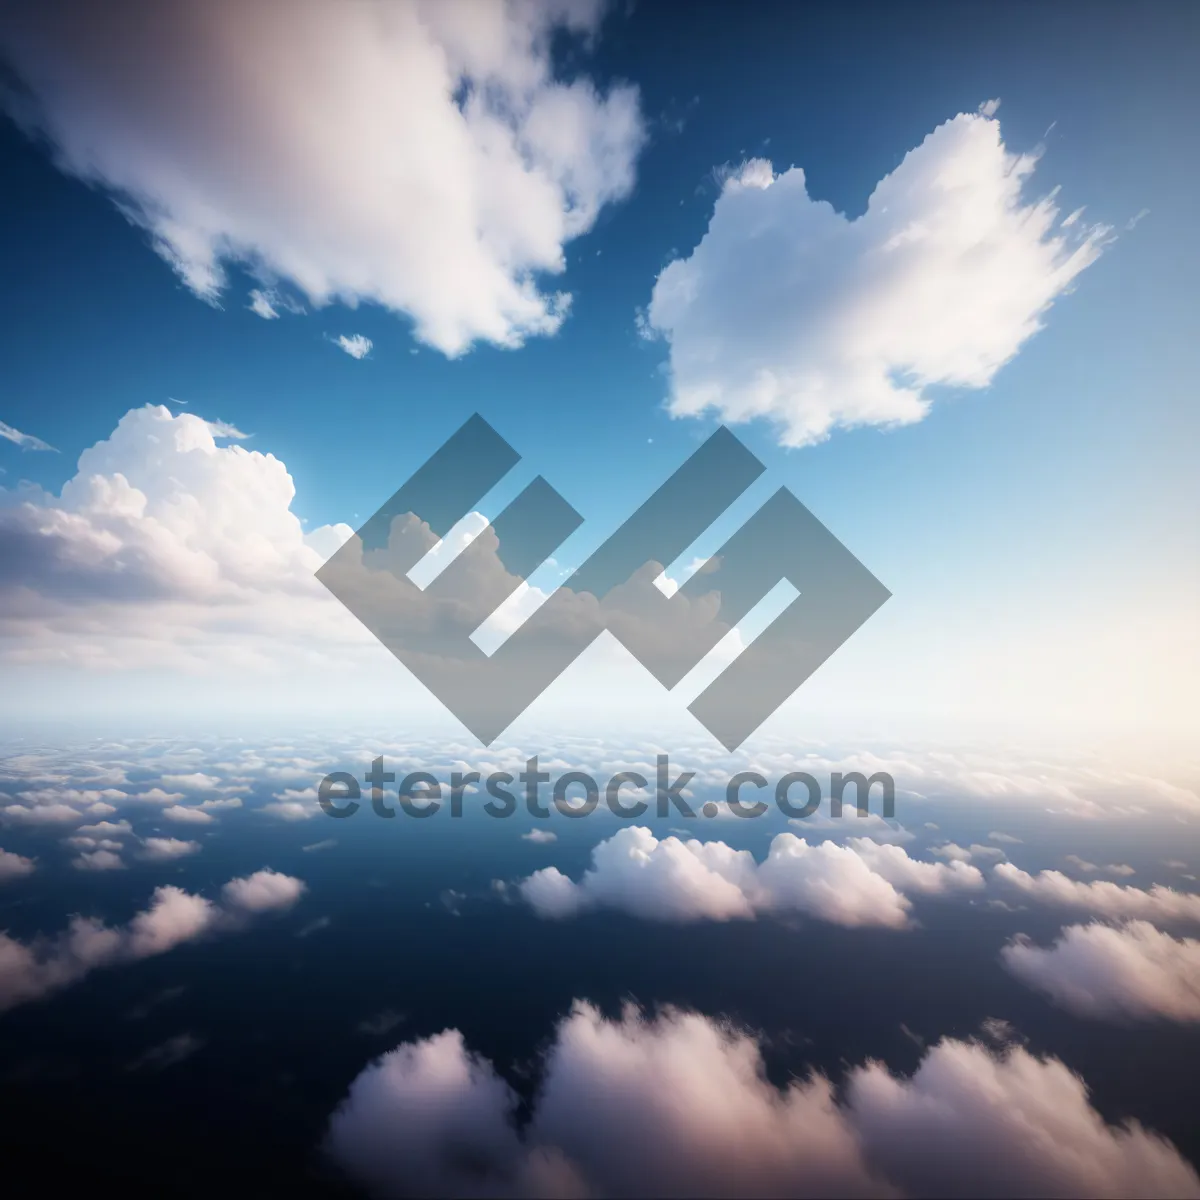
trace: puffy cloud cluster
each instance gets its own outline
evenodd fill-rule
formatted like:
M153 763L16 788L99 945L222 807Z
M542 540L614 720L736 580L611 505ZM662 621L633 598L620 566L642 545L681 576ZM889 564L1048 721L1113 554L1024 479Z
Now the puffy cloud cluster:
M0 41L27 88L13 115L51 138L63 169L112 190L125 213L148 231L155 247L196 295L215 302L228 284L225 264L239 262L261 278L250 307L268 320L288 306L275 289L287 283L313 305L371 301L413 318L417 337L453 356L479 338L509 347L558 329L570 296L541 291L537 276L564 270L564 244L591 229L602 206L628 195L644 135L636 90L624 85L602 92L586 78L555 79L550 45L555 34L595 35L602 15L600 0L391 0L386 4L343 4L335 0L298 0L282 7L271 0L122 0L99 8L76 0L52 0L39 6L5 6Z
M126 867L119 851L108 848L101 848L96 850L84 851L72 861L72 866L79 870L98 871L120 870Z
M1001 957L1009 970L1029 985L1045 993L1053 1002L1079 1015L1105 1019L1143 1019L1159 1017L1177 1021L1200 1021L1200 940L1173 937L1144 921L1131 921L1118 928L1097 922L1067 927L1051 947L1042 948L1021 937L1004 947Z
M221 893L227 905L236 910L254 914L286 910L296 902L305 890L306 885L299 879L267 869L259 871L248 877L235 879L225 885Z
M577 883L553 867L541 869L520 883L520 894L541 916L566 918L589 908L612 907L645 918L668 921L748 919L768 912L799 912L842 926L908 927L912 908L908 892L929 895L982 888L984 880L978 869L963 862L929 863L910 858L902 847L854 837L843 846L828 840L814 845L787 832L775 836L764 863L719 841L682 840L674 836L658 840L647 827L626 827L593 849L591 867Z
M1200 895L1183 892L1158 884L1146 889L1104 881L1083 882L1071 879L1059 871L1048 870L1032 875L1009 863L1001 863L994 868L993 877L1032 899L1048 904L1083 910L1106 918L1129 919L1153 922L1174 921L1200 922Z
M876 186L864 214L853 220L808 195L805 173L797 166L777 174L769 162L756 159L727 174L706 233L689 256L669 263L656 280L643 328L669 341L672 413L691 417L711 411L730 423L764 417L777 424L783 444L797 446L823 440L837 427L915 423L927 414L934 385L983 388L1042 325L1047 309L1099 255L1107 229L1086 226L1075 212L1060 222L1052 196L1028 203L1021 194L1036 166L1036 156L1012 154L1002 142L999 122L987 111L959 115L936 129Z
M65 932L55 938L40 938L26 944L0 931L0 1012L74 984L95 969L154 956L207 934L240 929L252 915L289 908L306 889L303 881L266 869L225 884L220 904L170 885L155 890L149 907L135 915L127 925L113 928L94 918L73 915Z
M141 857L148 861L160 862L171 861L196 853L202 848L198 842L173 838L147 837L142 844Z
M283 463L271 455L219 443L212 423L188 413L173 414L164 406L149 406L126 413L110 436L82 453L76 472L57 497L34 490L0 496L0 630L10 661L60 661L67 641L73 662L92 667L172 666L200 670L215 657L235 666L254 667L323 632L325 642L368 637L312 577L324 559L308 543L300 520L290 509L295 487ZM338 525L313 532L324 539L348 537L350 528Z
M650 1020L630 1007L619 1020L608 1020L589 1004L577 1003L555 1032L527 1128L519 1134L513 1124L518 1099L490 1063L470 1052L458 1030L400 1046L362 1071L331 1121L326 1146L347 1172L378 1196L969 1196L1200 1196L1200 1177L1169 1143L1135 1124L1108 1125L1090 1104L1085 1083L1055 1059L1042 1060L1016 1046L996 1053L979 1043L946 1039L929 1049L911 1078L896 1078L880 1063L852 1068L839 1092L820 1074L779 1088L768 1081L761 1046L752 1036L694 1013L669 1010Z

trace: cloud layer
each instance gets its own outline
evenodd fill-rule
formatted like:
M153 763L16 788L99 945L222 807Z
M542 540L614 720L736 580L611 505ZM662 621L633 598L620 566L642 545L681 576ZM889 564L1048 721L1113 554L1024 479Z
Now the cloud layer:
M766 860L759 865L748 851L735 850L723 842L656 838L648 828L626 827L594 848L591 867L577 884L552 866L535 873L520 883L520 894L541 916L568 917L592 907L616 908L646 918L670 921L747 919L766 912L800 912L843 926L884 926L902 929L910 924L911 903L906 893L932 894L982 888L984 880L978 869L963 862L929 863L910 858L901 847L852 837L844 847L828 841L813 845L787 832L775 836Z
M751 160L726 176L706 234L688 257L674 260L657 277L644 329L670 343L671 412L680 417L711 412L731 423L766 417L778 426L783 444L797 446L825 439L834 428L919 422L931 406L929 389L938 385L983 388L1041 326L1048 308L1097 257L1107 230L1082 224L1077 211L1059 223L1052 196L1028 203L1021 194L1036 166L1036 156L1014 154L1003 145L998 121L984 112L958 115L935 130L876 186L864 214L852 221L809 195L804 171L797 167L778 173L764 160Z
M397 0L385 5L298 0L282 8L270 0L124 0L98 8L68 0L5 7L0 41L29 90L15 102L15 116L51 138L63 169L108 188L194 293L215 302L228 285L226 263L240 262L261 278L249 301L260 317L276 316L282 306L271 289L286 282L313 305L370 300L412 318L418 338L453 356L480 338L506 347L559 328L570 296L542 291L536 277L564 270L564 244L590 229L602 207L629 194L644 134L635 88L618 85L603 93L589 79L555 80L549 45L556 31L593 35L603 6L596 0L534 4L516 0Z
M946 1039L929 1049L911 1078L894 1078L881 1063L869 1063L850 1070L840 1096L819 1074L780 1089L767 1080L761 1046L752 1036L694 1013L669 1010L650 1020L631 1007L615 1022L578 1002L555 1031L528 1127L519 1135L513 1124L517 1098L489 1062L472 1054L456 1029L399 1047L362 1071L330 1123L327 1148L349 1173L378 1196L924 1196L1200 1196L1200 1179L1169 1143L1133 1124L1109 1126L1091 1106L1084 1082L1056 1060L1040 1060L1019 1047L996 1053L977 1043Z

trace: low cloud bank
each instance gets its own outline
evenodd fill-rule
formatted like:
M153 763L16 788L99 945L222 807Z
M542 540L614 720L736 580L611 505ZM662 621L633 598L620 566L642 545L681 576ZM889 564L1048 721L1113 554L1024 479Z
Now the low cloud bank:
M148 958L208 934L236 931L245 927L252 916L285 910L297 901L307 886L300 880L268 869L226 883L219 903L170 885L157 888L148 908L136 914L127 925L113 928L94 918L73 915L65 932L54 938L38 938L26 944L0 931L0 1012L77 983L95 969Z
M912 1077L895 1077L879 1062L854 1067L840 1090L819 1074L778 1089L766 1076L761 1047L754 1037L698 1014L669 1010L652 1019L631 1007L616 1021L579 1001L555 1031L528 1126L519 1134L513 1121L518 1099L490 1062L471 1053L457 1029L402 1045L364 1069L331 1119L326 1145L334 1160L376 1196L951 1196L1200 1196L1200 1178L1169 1142L1135 1124L1108 1125L1090 1104L1085 1083L1056 1059L1041 1060L1018 1046L996 1052L976 1042L945 1039L928 1050Z

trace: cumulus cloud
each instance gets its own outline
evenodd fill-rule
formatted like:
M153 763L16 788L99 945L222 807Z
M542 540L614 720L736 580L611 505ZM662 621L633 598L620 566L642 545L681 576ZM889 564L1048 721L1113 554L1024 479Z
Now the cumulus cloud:
M99 838L83 835L77 835L63 839L64 844L74 849L83 851L101 849L119 852L123 850L124 845L121 841L110 838Z
M1131 921L1118 928L1098 922L1067 927L1050 948L1042 948L1021 936L1002 949L1002 961L1011 972L1064 1008L1083 1016L1121 1020L1160 1017L1177 1021L1200 1021L1200 940L1175 938L1144 921Z
M931 848L931 854L955 861L968 862L977 857L989 858L998 857L1003 857L1003 851L996 847L972 842L967 848L952 842L947 842Z
M753 1036L695 1013L667 1010L651 1020L630 1006L617 1021L604 1018L593 1006L578 1002L558 1027L545 1060L529 1124L518 1134L514 1121L518 1098L489 1062L471 1053L456 1029L400 1046L362 1071L331 1120L326 1145L334 1160L375 1195L508 1196L1052 1196L1200 1196L1200 1177L1168 1142L1135 1124L1109 1125L1090 1104L1086 1085L1059 1061L1039 1059L1017 1045L994 1051L979 1043L946 1039L928 1049L912 1077L896 1078L880 1063L851 1068L839 1092L820 1074L778 1088L768 1080L761 1046Z
M357 334L355 335L341 335L334 339L335 343L347 354L356 359L363 359L368 355L373 345L372 341L363 335Z
M301 792L290 798L279 798L261 806L260 811L283 821L297 821L311 819L319 810L316 804L315 796L310 797ZM303 795L302 799L296 797Z
M220 785L220 781L217 777L200 772L192 772L185 774L163 774L159 779L159 783L168 787L184 789L188 791L209 791L216 790Z
M1002 141L999 123L988 108L960 115L937 128L875 187L864 214L852 220L810 197L802 168L777 173L768 161L755 159L726 174L707 232L690 255L671 262L657 278L642 329L670 343L670 412L681 417L713 412L729 423L765 417L777 425L784 445L799 446L823 440L836 428L916 423L930 410L930 389L940 385L982 389L1044 323L1048 308L1098 256L1108 229L1075 223L1058 229L1054 195L1028 202L1022 194L1036 167L1036 156L1011 153Z
M126 926L113 927L93 918L72 915L66 931L54 938L40 937L24 943L0 930L0 1011L41 997L79 981L95 969L154 956L207 934L241 928L249 915L282 910L296 901L306 888L302 881L266 870L226 884L221 905L171 885L157 888L148 908L136 914Z
M1079 909L1109 918L1126 918L1156 922L1178 920L1200 922L1200 895L1190 894L1157 884L1147 890L1105 881L1084 882L1073 880L1059 871L1045 870L1034 876L1008 863L994 867L993 877L1016 889L1026 896L1044 903Z
M36 868L35 861L15 853L0 849L0 883L6 882L25 877L33 873Z
M1137 873L1135 869L1127 864L1117 863L1111 863L1103 866L1093 863L1073 854L1065 855L1065 860L1079 872L1087 874L1102 872L1122 876L1129 876Z
M624 828L592 850L592 865L578 883L550 866L520 882L520 895L543 917L564 918L594 907L616 908L644 918L673 921L748 919L767 912L800 912L847 927L874 925L903 928L910 924L911 903L905 893L932 894L983 887L983 877L975 867L959 862L933 864L911 859L903 848L856 837L843 846L828 841L813 845L787 832L774 837L766 860L760 865L748 851L738 851L719 841L657 839L647 828L637 826Z
M244 878L235 879L226 884L221 892L227 907L249 913L256 913L287 910L298 900L306 886L301 880L269 869L264 869Z
M27 87L13 115L52 140L62 169L112 190L124 214L147 230L155 248L196 295L215 303L228 284L226 265L237 262L258 276L266 289L250 302L260 316L278 311L268 291L275 282L288 282L314 306L369 301L412 317L417 338L453 356L480 339L506 346L558 330L569 296L542 291L537 276L565 270L564 244L591 229L602 207L629 194L644 133L635 88L621 85L602 93L588 78L555 79L550 44L557 33L595 34L603 5L593 0L532 4L511 0L397 0L385 5L344 5L335 0L300 0L283 8L269 0L122 0L99 9L75 0L52 0L44 5L5 8L0 41Z
M196 853L202 848L198 842L173 838L149 837L143 841L140 855L144 860L157 862L170 861Z
M10 662L72 662L86 668L134 669L149 666L208 673L221 665L241 671L271 669L284 661L310 660L316 646L364 646L370 638L312 576L323 561L291 508L295 488L284 464L272 455L217 443L212 422L156 405L127 412L110 436L82 453L76 473L56 497L36 490L0 495L0 641ZM165 778L175 789L202 790L219 781L195 771ZM346 526L313 530L313 541L338 542L351 532ZM28 820L52 820L46 813Z
M10 441L25 450L36 450L57 452L56 448L32 435L23 432L0 420L0 438Z
M104 848L95 850L85 851L72 860L72 866L78 870L97 871L121 870L125 868L125 864L119 852Z
M15 824L37 826L73 824L84 819L84 814L67 804L57 803L31 805L14 803L0 806L0 815L8 822Z
M76 831L76 835L97 838L119 838L127 836L132 833L132 827L127 820L113 821L101 821L93 824L80 826Z
M201 810L207 812L238 808L242 807L243 803L240 797L232 796L205 800L195 807Z
M163 810L162 815L165 819L182 824L211 824L215 819L211 813L199 807L187 807L176 805Z

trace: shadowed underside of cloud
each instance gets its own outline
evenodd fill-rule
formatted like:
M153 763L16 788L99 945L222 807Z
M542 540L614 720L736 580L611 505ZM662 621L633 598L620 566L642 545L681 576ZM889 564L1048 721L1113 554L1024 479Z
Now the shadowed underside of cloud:
M1041 326L1047 309L1098 256L1108 229L1083 225L1077 211L1060 222L1052 197L1026 203L1021 192L1036 166L1036 155L1015 155L1005 148L993 109L955 117L935 130L877 185L864 214L853 221L810 196L800 167L776 173L768 161L754 160L727 174L706 234L690 255L668 264L655 284L643 331L665 337L670 347L671 411L679 417L713 412L730 423L765 417L777 424L784 445L798 446L823 440L837 427L905 424L921 420L929 409L931 386L983 388Z
M1002 961L1012 973L1062 1007L1081 1016L1115 1020L1163 1018L1183 1022L1200 1021L1200 941L1189 938L1177 939L1144 921L1131 921L1117 928L1098 922L1067 927L1050 948L1039 947L1023 936L1003 948Z
M62 169L108 188L194 293L215 303L228 284L225 263L246 265L266 287L252 291L250 309L268 320L300 306L275 290L287 283L312 304L371 301L412 317L418 338L453 356L478 339L513 347L531 335L554 333L564 319L570 296L541 292L535 276L564 270L564 244L590 229L602 207L629 194L644 133L636 89L619 84L603 94L586 78L555 80L550 47L555 34L594 35L604 6L596 0L528 4L512 0L393 0L386 4L344 4L334 0L173 0L120 0L101 6L69 0L49 0L36 6L3 5L0 39L28 90L12 102L14 116L52 139Z
M767 859L759 865L748 851L738 851L720 841L658 839L645 827L628 827L594 847L592 866L577 884L552 866L535 873L520 883L520 895L543 917L568 917L590 908L614 908L651 919L674 921L747 919L766 912L800 912L843 926L887 926L900 929L909 926L911 905L906 893L932 894L981 888L985 882L979 870L963 862L928 863L910 858L900 846L881 844L865 838L851 838L844 847L828 841L814 845L787 832L774 837Z
M946 1039L929 1049L911 1078L895 1078L878 1062L853 1068L839 1091L819 1074L780 1089L767 1080L761 1047L753 1037L697 1014L669 1010L650 1020L630 1007L617 1022L578 1002L554 1033L529 1123L520 1134L513 1125L517 1098L489 1062L472 1054L456 1029L399 1047L361 1072L331 1122L326 1147L347 1172L378 1196L1062 1196L1200 1196L1200 1179L1169 1143L1135 1124L1109 1126L1091 1106L1084 1082L1056 1060L1040 1060L1017 1046L997 1053L978 1043Z
M6 850L0 849L0 883L25 877L33 873L36 868L34 860Z
M242 929L250 916L290 908L305 890L305 884L297 879L266 869L225 884L220 904L170 885L155 890L150 906L121 927L111 927L96 919L73 916L66 931L56 938L40 938L25 944L0 931L0 1012L75 983L95 969L154 956L207 934Z

